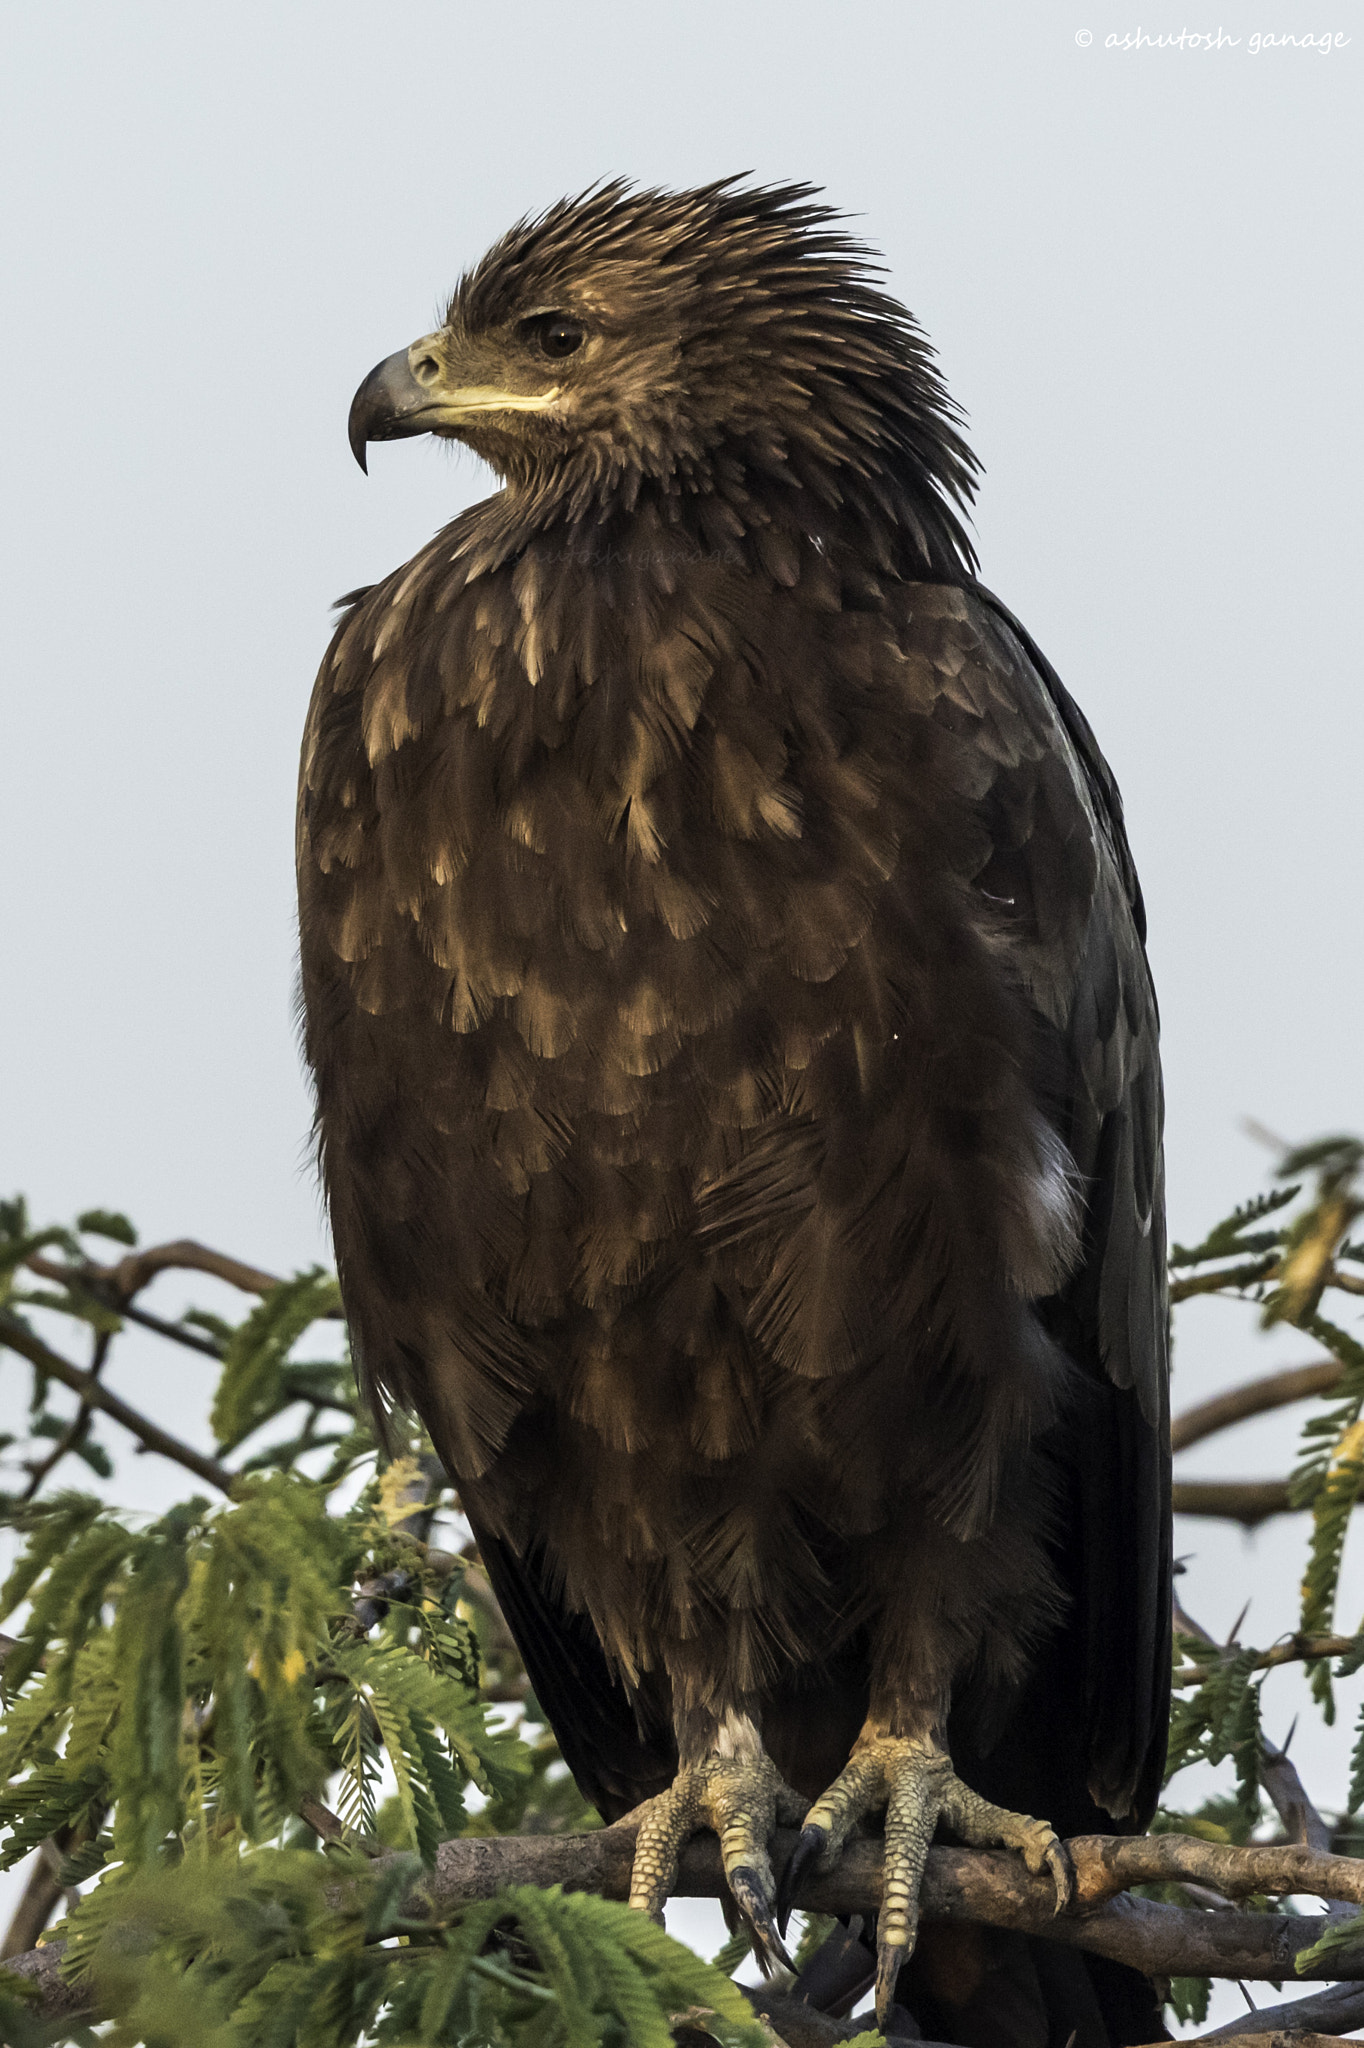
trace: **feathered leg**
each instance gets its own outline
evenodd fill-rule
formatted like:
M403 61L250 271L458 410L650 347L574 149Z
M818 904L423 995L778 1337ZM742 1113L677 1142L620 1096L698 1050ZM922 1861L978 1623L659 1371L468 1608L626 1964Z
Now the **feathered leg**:
M1014 1499L983 1534L966 1540L920 1525L914 1547L898 1559L881 1551L873 1567L873 1578L894 1588L879 1617L868 1715L845 1767L807 1813L799 1843L782 1878L778 1916L782 1927L802 1875L813 1866L831 1870L851 1829L862 1819L885 1813L883 1897L877 1924L877 2016L883 2028L888 2020L898 1973L916 1944L921 1883L929 1847L940 1822L969 1847L1017 1849L1034 1873L1051 1870L1059 1912L1071 1901L1074 1879L1065 1849L1048 1821L1008 1810L982 1797L956 1775L945 1737L949 1707L957 1681L987 1653L1007 1672L1022 1668L1030 1620L1047 1609L1047 1592L1037 1542L1038 1518Z

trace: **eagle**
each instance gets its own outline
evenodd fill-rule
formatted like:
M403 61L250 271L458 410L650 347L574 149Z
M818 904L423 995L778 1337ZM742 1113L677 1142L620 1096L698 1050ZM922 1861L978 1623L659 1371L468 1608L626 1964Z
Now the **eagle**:
M919 1886L933 1833L1018 1851L1069 1899L1065 1835L1150 1822L1166 1747L1171 1577L1160 1066L1143 909L1116 784L1085 718L1019 620L980 583L965 526L978 469L924 334L816 187L725 180L678 193L609 181L519 223L459 282L440 327L378 364L352 401L350 446L425 434L463 442L501 482L383 580L346 598L306 718L297 827L302 1009L325 1188L358 1369L375 1402L417 1411L451 1476L534 1689L578 1784L607 1819L639 1811L631 1903L658 1916L690 1833L715 1830L735 1908L771 1960L803 1870L832 1868L851 1829L884 1824L886 1873L871 1966L883 2025L916 1942ZM1038 1942L1032 1987L1074 1963L1065 2027L1086 2042L1150 2039L1159 2022L1114 1968ZM964 1993L945 2008L925 1965L917 2008L945 2038L975 2039ZM804 1822L779 1892L773 1832Z

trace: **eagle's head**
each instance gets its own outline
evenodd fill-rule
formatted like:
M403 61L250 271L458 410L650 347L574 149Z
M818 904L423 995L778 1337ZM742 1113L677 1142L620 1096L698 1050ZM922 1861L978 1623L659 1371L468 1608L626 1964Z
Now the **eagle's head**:
M440 327L379 364L356 393L349 419L350 443L363 469L367 442L429 433L466 442L546 519L592 516L657 496L678 514L688 497L721 495L746 524L745 507L798 493L812 522L858 508L881 529L898 526L931 566L960 571L972 554L952 507L970 500L975 465L923 335L906 310L878 288L876 265L808 186L748 188L729 180L690 192L639 191L616 181L516 225L461 282Z

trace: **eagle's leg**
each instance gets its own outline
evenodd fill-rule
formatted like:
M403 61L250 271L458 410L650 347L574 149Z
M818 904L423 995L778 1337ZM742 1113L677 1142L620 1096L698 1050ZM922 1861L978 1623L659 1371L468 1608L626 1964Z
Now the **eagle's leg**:
M713 1729L707 1742L683 1741L677 1776L670 1788L638 1809L640 1821L631 1879L630 1904L658 1918L677 1878L678 1858L687 1838L707 1825L719 1836L723 1865L730 1892L753 1936L759 1962L767 1972L777 1965L793 1967L775 1923L774 1882L768 1847L777 1823L792 1824L802 1817L808 1803L787 1787L764 1751L757 1728L746 1715L729 1714Z
M878 2025L887 2025L899 1970L916 1944L920 1888L929 1847L940 1819L969 1847L1007 1847L1019 1850L1033 1873L1049 1868L1055 1885L1057 1912L1070 1903L1074 1878L1065 1848L1048 1823L996 1806L962 1783L935 1728L913 1736L891 1733L886 1718L866 1723L845 1769L807 1813L804 1828L783 1880L783 1902L793 1896L801 1874L812 1865L831 1868L851 1828L861 1817L885 1810L885 1838L882 1904L879 1912L876 1999Z

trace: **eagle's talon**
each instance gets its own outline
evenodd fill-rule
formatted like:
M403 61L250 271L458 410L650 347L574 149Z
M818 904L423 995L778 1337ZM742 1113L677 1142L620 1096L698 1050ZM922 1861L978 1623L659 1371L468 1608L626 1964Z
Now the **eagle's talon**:
M1056 1892L1056 1902L1054 1910L1057 1915L1070 1911L1075 1901L1076 1882L1073 1862L1066 1844L1054 1836L1045 1853L1045 1863L1052 1876Z
M766 1975L778 1968L794 1968L776 1921L777 1903L768 1849L778 1817L803 1813L805 1804L784 1785L770 1759L760 1751L740 1756L712 1753L699 1762L681 1765L671 1787L642 1806L631 1879L629 1905L658 1919L676 1881L679 1855L686 1840L701 1827L711 1827L719 1837L728 1887L750 1933L756 1956Z
M785 1937L797 1890L802 1880L812 1868L818 1868L828 1849L829 1837L826 1828L806 1823L780 1878L777 1895L777 1913L780 1932Z
M912 1940L908 1945L878 1942L875 1987L875 2014L878 2028L884 2033L888 2029L895 1990L900 1970L910 1954L913 1944Z
M747 1866L738 1866L726 1872L729 1889L754 1939L756 1958L764 1974L770 1976L778 1967L794 1971L795 1965L784 1944L785 1924L779 1930L774 1915L774 1903L761 1872Z
M1031 1871L1050 1870L1056 1893L1056 1912L1064 1911L1073 1897L1073 1877L1067 1851L1047 1823L998 1807L966 1786L956 1775L947 1752L932 1736L898 1737L875 1730L860 1737L842 1774L814 1805L784 1879L783 1899L793 1898L799 1879L814 1861L828 1868L857 1820L884 1807L886 1816L882 1901L879 1914L876 1986L876 2021L884 2032L889 2020L899 1971L916 1947L919 1897L928 1852L938 1820L945 1822L971 1848L1003 1846L1020 1851Z

